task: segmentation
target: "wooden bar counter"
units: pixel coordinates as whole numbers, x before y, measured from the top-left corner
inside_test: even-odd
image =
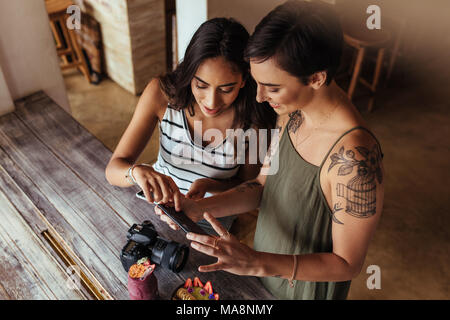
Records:
[[[112,153],[106,147],[44,93],[39,92],[15,102],[16,111],[0,117],[0,299],[129,299],[127,288],[127,275],[120,262],[120,251],[127,241],[126,234],[131,224],[151,220],[160,236],[182,243],[188,244],[183,232],[172,230],[151,211],[149,204],[136,198],[137,187],[120,188],[109,185],[103,172]],[[222,300],[273,299],[257,278],[236,276],[225,272],[201,273],[197,271],[198,266],[211,263],[216,260],[190,249],[188,263],[179,275],[157,265],[155,273],[161,299],[168,300],[175,288],[184,283],[187,278],[199,277],[203,282],[210,281]]]

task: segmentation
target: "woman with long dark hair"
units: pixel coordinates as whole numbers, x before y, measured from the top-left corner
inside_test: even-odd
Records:
[[[132,119],[121,139],[106,169],[106,178],[113,185],[124,187],[137,184],[141,187],[148,202],[168,203],[173,202],[177,210],[183,193],[190,198],[197,199],[229,189],[247,180],[255,178],[259,172],[260,164],[237,163],[234,138],[227,135],[229,129],[269,129],[274,127],[276,119],[274,111],[266,104],[256,102],[256,84],[249,74],[249,63],[244,60],[243,54],[250,35],[241,24],[232,19],[217,18],[204,22],[195,33],[188,46],[183,60],[174,71],[151,81],[141,96]],[[160,133],[160,148],[157,161],[152,165],[134,163],[151,137],[158,122]],[[221,221],[229,227],[231,219]],[[212,137],[205,132],[219,132]],[[227,137],[221,140],[218,136]]]

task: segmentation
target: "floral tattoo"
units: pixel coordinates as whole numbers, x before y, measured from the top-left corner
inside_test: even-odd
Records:
[[[361,146],[355,148],[360,155],[365,159],[358,161],[355,157],[355,152],[351,150],[344,151],[344,146],[340,148],[338,152],[331,155],[331,163],[328,169],[328,173],[334,166],[339,166],[338,175],[343,176],[350,175],[356,166],[356,175],[345,185],[339,182],[336,187],[337,196],[342,197],[346,200],[346,205],[345,212],[355,217],[362,218],[372,217],[376,212],[376,182],[382,183],[383,177],[381,167],[381,162],[382,156],[378,145],[375,145],[370,151],[368,148]],[[340,223],[334,215],[337,211],[342,210],[335,205],[333,212],[333,221]]]
[[[289,114],[290,120],[288,124],[288,131],[294,133],[296,132],[303,122],[303,116],[300,110],[295,110],[297,111],[292,112]]]

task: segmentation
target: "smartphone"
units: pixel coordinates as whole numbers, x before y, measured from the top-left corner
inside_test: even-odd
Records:
[[[210,235],[192,220],[182,211],[177,212],[174,207],[167,206],[158,204],[154,204],[159,208],[174,222],[186,233],[190,232],[205,235]],[[135,195],[139,198],[147,201],[144,194],[142,190]]]

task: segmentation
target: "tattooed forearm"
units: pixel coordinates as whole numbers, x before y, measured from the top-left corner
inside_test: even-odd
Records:
[[[376,213],[376,191],[377,183],[382,184],[381,154],[377,144],[371,150],[361,146],[355,148],[360,155],[365,159],[357,161],[354,150],[348,150],[344,152],[344,146],[338,152],[331,155],[331,163],[328,169],[328,173],[335,166],[339,165],[338,175],[343,176],[350,175],[353,171],[354,167],[357,167],[356,174],[353,178],[348,181],[347,186],[339,182],[336,187],[337,196],[346,199],[346,207],[345,212],[353,216],[360,218],[366,218],[372,216]],[[335,221],[334,213],[337,211],[333,210],[333,221]]]
[[[297,130],[301,125],[303,121],[303,116],[300,110],[297,110],[289,114],[290,120],[288,124],[288,131],[294,133],[297,131]]]
[[[246,182],[236,187],[236,190],[239,192],[243,192],[249,189],[254,189],[252,188],[260,187],[261,185],[260,183],[256,182]]]

